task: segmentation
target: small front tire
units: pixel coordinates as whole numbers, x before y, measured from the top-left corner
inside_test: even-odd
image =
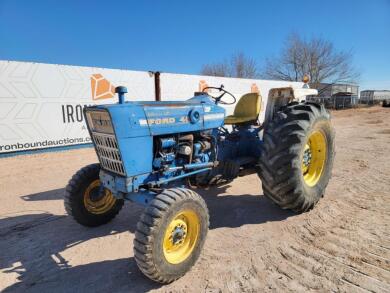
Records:
[[[204,244],[208,230],[209,222],[209,215],[205,202],[198,194],[191,190],[183,188],[174,188],[165,190],[156,196],[141,216],[140,220],[137,225],[134,243],[134,253],[136,262],[141,271],[148,277],[153,280],[162,283],[169,283],[181,277],[194,265],[200,254]]]
[[[92,227],[99,226],[105,224],[114,218],[120,211],[124,204],[124,199],[116,199],[108,189],[100,190],[100,180],[99,178],[100,164],[92,164],[84,167],[75,174],[69,182],[65,190],[64,203],[67,214],[73,217],[75,221],[82,225]]]

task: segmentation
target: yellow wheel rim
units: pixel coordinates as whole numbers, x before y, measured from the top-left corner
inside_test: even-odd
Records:
[[[105,188],[101,194],[99,194],[100,182],[99,178],[90,184],[87,188],[84,193],[84,205],[88,212],[95,214],[102,214],[108,212],[114,205],[116,201],[115,197],[112,195],[111,191]]]
[[[321,177],[325,166],[327,145],[326,139],[323,133],[319,131],[313,131],[310,135],[306,144],[303,150],[302,167],[302,172],[304,181],[308,186],[312,187],[316,185]]]
[[[163,242],[163,251],[165,258],[169,263],[173,264],[177,264],[182,262],[188,258],[193,251],[198,240],[200,231],[200,223],[199,218],[195,212],[191,210],[185,210],[176,215],[169,224],[165,232]]]

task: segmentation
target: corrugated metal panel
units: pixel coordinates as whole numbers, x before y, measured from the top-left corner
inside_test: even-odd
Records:
[[[390,99],[390,91],[374,91],[373,95],[373,99],[375,100],[379,100]]]
[[[364,102],[370,102],[386,100],[390,99],[390,91],[388,90],[365,90],[360,92],[360,100]]]
[[[311,87],[317,89],[319,92],[319,96],[324,97],[329,97],[335,95],[339,93],[349,93],[352,95],[357,96],[359,93],[359,86],[352,84],[336,84],[324,83],[321,83],[317,84],[311,84]]]

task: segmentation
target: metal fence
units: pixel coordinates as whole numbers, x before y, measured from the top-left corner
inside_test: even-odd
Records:
[[[333,109],[343,109],[357,107],[358,103],[358,97],[356,96],[340,96],[324,97],[320,97],[316,96],[314,97],[308,97],[307,100],[319,103],[324,104],[326,108]]]

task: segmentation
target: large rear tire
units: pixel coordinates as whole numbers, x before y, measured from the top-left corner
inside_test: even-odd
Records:
[[[204,244],[208,230],[209,224],[209,215],[205,202],[198,194],[191,190],[183,188],[173,188],[165,190],[156,196],[142,215],[137,225],[134,242],[134,253],[136,262],[141,271],[148,277],[153,280],[162,283],[169,283],[181,277],[194,265],[200,254]]]
[[[66,188],[64,202],[66,212],[75,219],[75,221],[82,225],[91,227],[103,225],[113,219],[119,212],[123,206],[125,200],[121,199],[116,199],[108,189],[100,190],[100,182],[99,178],[100,164],[92,164],[84,167],[75,174],[69,182]]]
[[[323,195],[330,179],[335,152],[334,145],[334,131],[330,121],[330,115],[323,105],[305,102],[290,105],[276,114],[276,118],[268,123],[264,131],[263,138],[264,142],[259,163],[260,167],[258,173],[262,183],[264,195],[284,209],[291,209],[298,212],[303,212],[313,208]]]

